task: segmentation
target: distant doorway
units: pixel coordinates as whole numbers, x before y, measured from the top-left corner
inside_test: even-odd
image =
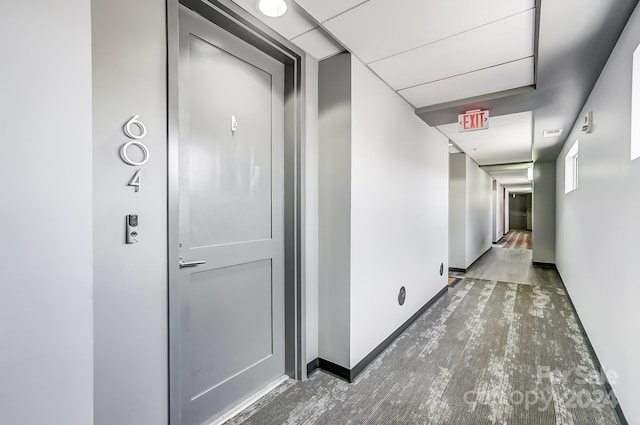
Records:
[[[521,230],[532,231],[532,196],[531,192],[526,194],[516,194],[512,195],[509,204],[509,230]]]

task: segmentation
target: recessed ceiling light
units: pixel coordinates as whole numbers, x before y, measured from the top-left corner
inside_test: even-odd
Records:
[[[553,129],[551,130],[544,130],[543,133],[543,137],[546,138],[557,137],[561,135],[563,131],[563,129]]]
[[[285,14],[287,10],[287,6],[284,0],[260,0],[258,4],[259,10],[265,15],[269,17],[279,17]]]

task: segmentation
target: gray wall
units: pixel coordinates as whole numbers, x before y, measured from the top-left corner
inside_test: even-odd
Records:
[[[350,368],[349,332],[350,314],[350,276],[351,186],[351,56],[347,54],[340,54],[320,62],[319,67],[319,196],[319,289],[318,294],[319,324],[319,357],[345,367]]]
[[[92,423],[93,401],[93,313],[92,178],[91,53],[90,2],[86,0],[71,0],[54,4],[49,1],[36,0],[28,2],[4,2],[0,16],[0,47],[4,60],[0,81],[0,139],[3,148],[0,157],[0,271],[0,423],[15,425],[51,424],[87,425]]]
[[[556,187],[556,175],[555,162],[552,161],[548,162],[536,162],[534,166],[533,197],[533,261],[542,263],[555,264],[555,259],[556,212],[556,201],[555,197]]]
[[[305,142],[304,151],[305,165],[303,174],[305,191],[303,196],[305,205],[304,220],[304,252],[303,263],[305,280],[306,296],[306,362],[308,363],[318,357],[318,210],[318,61],[307,54],[305,73]]]
[[[448,208],[449,214],[449,267],[461,269],[466,268],[466,227],[467,223],[466,204],[466,153],[449,154],[449,204]]]
[[[556,161],[557,195],[557,232],[556,263],[597,354],[606,369],[618,373],[613,386],[629,423],[634,424],[640,423],[640,406],[638,402],[638,383],[640,379],[640,339],[638,335],[640,289],[637,266],[640,255],[640,159],[630,160],[631,121],[640,119],[639,111],[631,110],[632,72],[640,73],[640,64],[633,70],[632,61],[634,52],[640,43],[640,12],[636,9],[610,57],[584,107],[582,113],[593,111],[593,134],[581,134],[579,121],[569,130],[566,145]],[[564,160],[567,152],[576,139],[580,139],[578,188],[568,194],[564,194]]]
[[[93,66],[94,170],[95,327],[95,423],[99,425],[135,425],[146,424],[161,425],[167,423],[168,361],[167,356],[167,245],[166,80],[166,27],[164,2],[148,0],[94,0],[92,4]],[[128,140],[122,130],[123,124],[137,113],[148,129],[147,136],[142,140],[150,150],[150,161],[142,167],[142,190],[137,194],[127,184],[136,169],[122,162],[118,154],[120,146]],[[140,214],[140,243],[133,245],[124,245],[124,216],[131,213]]]

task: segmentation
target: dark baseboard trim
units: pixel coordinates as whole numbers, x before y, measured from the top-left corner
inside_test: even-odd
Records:
[[[307,365],[307,375],[317,369],[321,369],[338,377],[352,383],[359,374],[387,348],[392,344],[394,340],[398,337],[433,304],[443,295],[448,291],[448,286],[446,286],[441,290],[413,315],[373,350],[353,368],[349,369],[321,358],[315,359]]]
[[[442,289],[395,331],[381,343],[351,370],[350,383],[376,358],[399,336],[433,304],[443,295],[448,291],[448,285]]]
[[[493,249],[493,246],[491,246],[472,263],[468,266],[467,265],[467,270],[471,268],[478,262]]]
[[[451,272],[455,272],[466,273],[467,269],[458,268],[450,267],[449,266],[449,271]]]
[[[557,270],[556,264],[552,263],[536,262],[534,260],[533,265],[534,267],[547,268]]]
[[[466,268],[463,268],[449,267],[449,271],[452,272],[466,273],[469,269],[475,265],[478,261],[493,249],[493,246],[491,246],[472,263]]]
[[[308,376],[317,369],[319,368],[319,358],[316,358],[307,364],[307,376]]]
[[[558,273],[560,280],[565,291],[571,307],[577,319],[578,325],[585,340],[594,364],[604,381],[603,383],[608,396],[613,397],[611,401],[615,404],[615,410],[621,425],[629,425],[617,398],[609,381],[606,373],[603,369],[602,365],[598,358],[594,348],[587,334],[582,322],[564,282],[562,278]],[[554,263],[554,267],[557,271],[557,268]]]
[[[350,370],[344,367],[334,363],[321,358],[318,358],[318,368],[332,374],[337,377],[347,381],[348,382],[352,382],[350,379],[351,374]]]

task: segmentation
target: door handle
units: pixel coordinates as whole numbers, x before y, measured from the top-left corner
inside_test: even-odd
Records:
[[[179,259],[179,266],[180,268],[193,267],[200,265],[206,264],[205,260],[185,261],[181,256]]]

